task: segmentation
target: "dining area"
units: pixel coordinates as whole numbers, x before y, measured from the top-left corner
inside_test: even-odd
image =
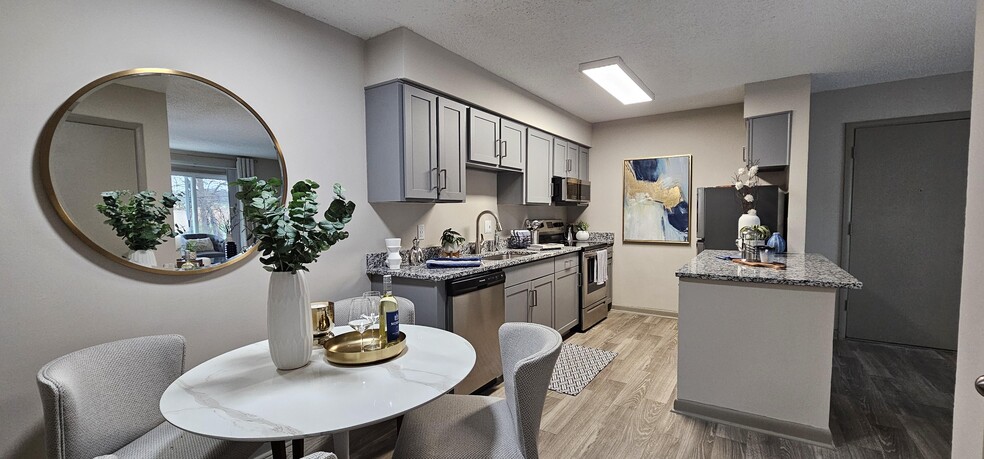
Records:
[[[397,418],[398,435],[393,457],[446,457],[452,453],[483,457],[536,457],[540,413],[562,339],[555,330],[535,324],[509,323],[499,329],[506,398],[448,393],[473,370],[476,350],[464,338],[442,329],[412,324],[413,304],[402,298],[400,315],[411,319],[399,325],[400,341],[375,350],[368,343],[379,340],[379,327],[360,330],[341,324],[319,331],[315,322],[310,342],[310,361],[293,370],[279,370],[271,357],[269,339],[229,351],[184,371],[185,339],[179,335],[161,335],[132,338],[99,345],[68,354],[45,365],[37,374],[46,422],[48,457],[121,459],[129,457],[190,458],[256,457],[322,459],[351,457],[348,432]],[[368,320],[356,305],[369,296],[336,301],[329,322]],[[305,440],[320,439],[331,438],[332,451],[306,451]],[[312,315],[325,314],[325,303],[314,303]],[[396,356],[379,352],[397,346]],[[324,445],[324,441],[311,441],[308,446]]]

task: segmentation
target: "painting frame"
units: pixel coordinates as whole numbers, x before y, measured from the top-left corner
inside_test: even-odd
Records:
[[[622,243],[690,245],[692,241],[692,220],[690,213],[693,197],[692,193],[693,185],[693,155],[688,154],[657,156],[623,159],[622,210]],[[676,240],[656,237],[656,235],[639,237],[640,230],[636,228],[629,229],[630,222],[628,218],[633,216],[632,213],[638,210],[630,206],[630,202],[633,198],[633,194],[630,190],[630,181],[637,182],[634,163],[641,162],[654,162],[658,164],[661,160],[668,164],[672,162],[682,163],[685,161],[685,172],[684,177],[674,177],[680,180],[686,179],[686,184],[680,184],[682,198],[681,202],[686,203],[686,230],[684,234],[684,240]]]

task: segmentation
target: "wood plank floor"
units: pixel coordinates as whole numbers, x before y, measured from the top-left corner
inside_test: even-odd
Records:
[[[576,397],[548,391],[541,427],[540,448],[542,458],[814,458],[949,458],[956,353],[844,340],[834,341],[831,422],[836,451],[677,415],[670,411],[675,394],[677,347],[677,320],[612,310],[609,318],[586,333],[576,333],[566,341],[618,352],[618,357]],[[357,430],[351,434],[352,458],[389,458],[396,440],[395,421]],[[492,396],[504,396],[502,387],[493,389]]]

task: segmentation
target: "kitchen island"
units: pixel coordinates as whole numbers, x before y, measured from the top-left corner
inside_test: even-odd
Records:
[[[775,257],[788,267],[784,270],[745,266],[717,258],[726,255],[736,256],[737,252],[709,250],[703,252],[675,273],[679,280],[679,340],[677,393],[674,412],[829,447],[833,446],[829,423],[832,356],[837,288],[861,289],[861,282],[819,254],[791,254]]]

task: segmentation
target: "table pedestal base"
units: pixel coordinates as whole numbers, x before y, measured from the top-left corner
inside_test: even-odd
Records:
[[[271,443],[272,455],[273,459],[287,459],[286,450],[286,441],[273,441]],[[292,455],[293,459],[301,459],[304,455],[304,439],[294,439],[292,442]]]

